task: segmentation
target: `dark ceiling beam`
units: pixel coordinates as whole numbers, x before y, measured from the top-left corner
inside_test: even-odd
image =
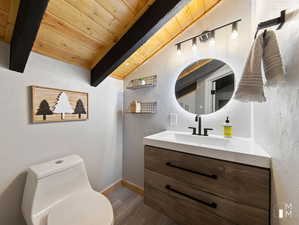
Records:
[[[28,59],[34,43],[44,14],[46,9],[48,5],[48,0],[21,0],[20,5],[18,12],[15,26],[11,42],[10,49],[10,62],[9,69],[18,72],[23,73]]]
[[[111,49],[95,66],[91,71],[91,85],[96,86],[99,84],[108,76],[120,65],[128,58],[140,47],[148,40],[166,23],[182,9],[190,0],[156,0],[148,9],[135,23],[127,32]]]

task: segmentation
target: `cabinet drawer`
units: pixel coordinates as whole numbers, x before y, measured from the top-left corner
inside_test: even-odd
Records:
[[[179,201],[170,195],[166,195],[158,190],[151,187],[147,187],[147,193],[144,198],[144,203],[147,205],[164,214],[175,221],[177,224],[184,225],[236,225],[222,218],[210,213],[206,211],[202,211],[198,209],[191,207],[187,203],[183,201]]]
[[[187,184],[193,185],[199,189],[239,203],[244,204],[262,209],[269,210],[270,184],[270,171],[266,169],[243,165],[194,155],[162,149],[150,146],[145,146],[145,169],[147,169],[164,175]]]
[[[257,208],[237,203],[203,191],[192,185],[187,185],[172,178],[153,172],[149,170],[145,170],[145,195],[146,203],[151,202],[148,204],[154,208],[162,208],[169,217],[174,216],[172,212],[168,212],[168,208],[174,208],[178,211],[175,213],[183,213],[183,216],[187,218],[192,218],[194,217],[193,213],[196,213],[196,222],[193,224],[201,224],[206,225],[228,223],[243,225],[269,225],[269,215],[267,210]],[[186,211],[182,208],[188,209]],[[178,218],[172,218],[176,220]],[[204,219],[200,218],[203,216]]]

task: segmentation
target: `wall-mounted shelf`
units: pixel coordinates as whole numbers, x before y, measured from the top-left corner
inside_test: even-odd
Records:
[[[142,78],[136,79],[130,81],[127,87],[127,89],[131,89],[133,90],[143,88],[155,87],[157,83],[157,76],[155,75],[151,76],[145,77]]]
[[[140,102],[140,110],[136,111],[129,111],[126,113],[142,114],[155,114],[157,111],[157,102]]]

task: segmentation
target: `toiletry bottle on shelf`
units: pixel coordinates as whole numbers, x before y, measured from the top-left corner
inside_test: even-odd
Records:
[[[229,138],[233,137],[232,136],[232,123],[231,125],[228,115],[224,124],[224,137]]]
[[[139,81],[140,81],[140,85],[145,85],[146,83],[146,82],[144,78],[140,78]]]
[[[141,102],[140,101],[136,101],[135,105],[136,103],[136,113],[141,113]]]
[[[134,102],[131,102],[130,107],[130,112],[135,113],[136,111],[136,101],[132,101]]]
[[[130,112],[136,113],[140,113],[141,111],[141,103],[139,101],[135,100],[130,104]]]

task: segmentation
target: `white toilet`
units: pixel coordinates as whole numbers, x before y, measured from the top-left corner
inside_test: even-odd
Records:
[[[24,192],[22,207],[23,214],[28,225],[113,225],[113,210],[109,201],[106,197],[92,189],[88,180],[83,160],[78,155],[72,155],[67,157],[37,165],[30,167],[28,171],[27,180]]]

